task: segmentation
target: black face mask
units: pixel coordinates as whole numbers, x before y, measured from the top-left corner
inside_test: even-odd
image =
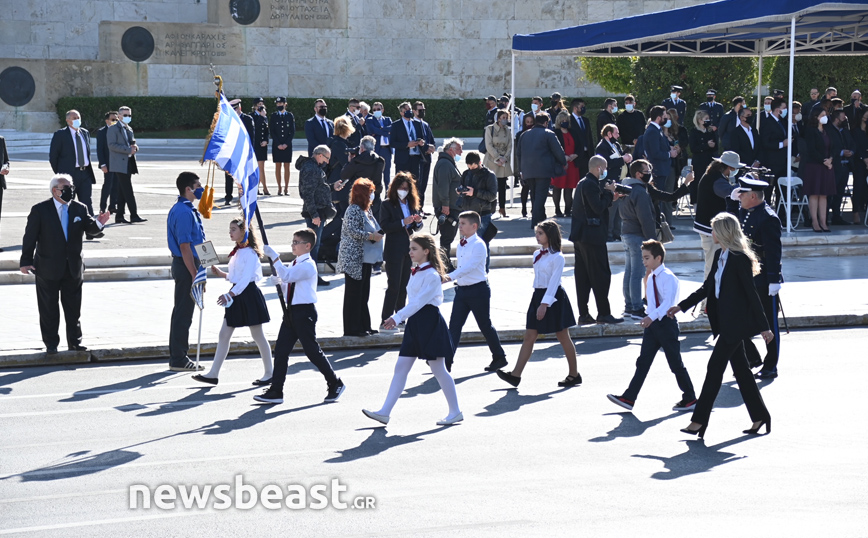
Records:
[[[648,183],[652,180],[652,174],[650,173],[646,173],[648,174],[643,174],[642,178],[641,178],[643,182]]]
[[[570,125],[570,122],[568,121],[564,121],[566,122],[561,122],[560,125],[561,128],[568,129]]]
[[[413,119],[414,115],[413,116],[413,111],[408,109],[403,114],[403,116],[407,119]]]
[[[69,203],[73,199],[74,193],[74,187],[69,185],[65,185],[62,189],[60,197],[64,202]]]
[[[712,103],[710,102],[714,102],[714,97],[707,97],[707,102]]]
[[[283,105],[277,105],[277,110],[282,111],[284,110],[285,106]]]
[[[421,119],[425,117],[426,111],[425,109],[417,111],[418,117]]]
[[[320,117],[325,117],[327,114],[327,107],[323,107],[318,111],[318,115],[322,116]]]

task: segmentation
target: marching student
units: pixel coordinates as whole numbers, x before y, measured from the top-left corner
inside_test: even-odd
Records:
[[[388,393],[383,406],[376,412],[363,409],[363,413],[368,417],[386,425],[389,421],[391,412],[405,387],[409,372],[417,358],[426,361],[434,374],[448,402],[449,410],[447,417],[438,421],[436,425],[451,425],[463,420],[463,415],[459,408],[454,380],[447,371],[454,355],[454,346],[445,321],[437,308],[443,303],[442,281],[444,270],[440,252],[433,236],[426,234],[416,234],[411,239],[409,254],[412,262],[418,265],[412,270],[407,289],[407,305],[389,318],[384,323],[386,329],[394,329],[402,320],[407,320],[401,347]]]
[[[508,363],[497,333],[490,320],[490,307],[491,293],[486,273],[486,263],[488,251],[487,244],[476,234],[481,222],[481,216],[475,211],[464,211],[459,216],[458,230],[461,237],[457,251],[458,268],[445,276],[445,281],[455,281],[456,289],[449,326],[449,330],[453,343],[457,347],[460,341],[462,329],[470,312],[474,315],[475,320],[487,343],[492,354],[492,361],[485,371],[494,372],[508,365]]]
[[[275,361],[275,368],[270,387],[260,395],[254,396],[254,400],[265,403],[274,404],[283,403],[283,388],[287,372],[289,356],[297,341],[301,342],[305,354],[310,362],[314,364],[327,381],[327,395],[323,403],[336,402],[346,387],[335,373],[330,363],[316,340],[316,325],[318,317],[316,306],[317,298],[316,290],[318,275],[316,264],[309,254],[317,241],[316,233],[307,227],[293,233],[292,252],[296,257],[288,268],[279,260],[280,254],[267,244],[264,248],[264,252],[272,261],[279,277],[285,287],[284,292],[287,299],[287,308],[282,321],[274,351]]]
[[[236,327],[248,327],[262,357],[264,373],[260,379],[253,381],[254,385],[268,385],[272,377],[272,357],[269,343],[264,334],[263,327],[270,319],[265,299],[256,283],[263,278],[260,259],[262,250],[254,230],[250,230],[246,242],[244,238],[247,226],[243,217],[237,217],[230,222],[229,235],[236,245],[229,255],[228,273],[221,270],[215,265],[210,266],[213,273],[231,282],[233,286],[229,291],[218,298],[218,304],[226,308],[217,346],[211,368],[207,374],[192,375],[192,379],[206,384],[217,385],[219,372],[228,353],[231,337]]]
[[[569,334],[569,328],[576,324],[571,304],[561,284],[561,278],[565,262],[561,249],[561,232],[557,223],[551,218],[538,224],[535,228],[536,239],[541,248],[534,253],[534,293],[527,312],[525,335],[516,364],[512,372],[497,371],[497,375],[503,380],[515,387],[520,383],[523,370],[529,359],[535,342],[539,334],[555,333],[566,355],[570,372],[563,381],[557,382],[560,387],[571,387],[582,383],[581,375],[577,372],[576,350]]]
[[[667,316],[669,308],[676,304],[679,297],[679,279],[664,265],[665,249],[659,241],[647,240],[642,243],[642,260],[646,270],[646,295],[648,303],[648,313],[640,322],[644,330],[640,355],[636,363],[636,370],[627,390],[621,396],[607,395],[610,401],[628,410],[632,410],[636,399],[658,351],[662,347],[672,372],[682,393],[682,399],[673,407],[673,411],[689,411],[695,409],[696,401],[694,389],[688,373],[681,360],[678,323],[674,319]]]

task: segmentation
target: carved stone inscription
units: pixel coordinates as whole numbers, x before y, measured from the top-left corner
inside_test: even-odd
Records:
[[[187,58],[191,59],[198,58],[204,59],[204,63],[214,60],[225,59],[229,52],[230,41],[227,34],[222,31],[213,30],[205,32],[174,32],[162,34],[158,43],[156,56],[163,59],[172,58],[180,60],[172,63],[189,63],[181,60]]]
[[[159,64],[204,65],[211,63],[227,65],[243,65],[245,53],[244,41],[241,28],[237,25],[225,28],[217,25],[207,24],[163,23],[122,23],[105,21],[100,24],[100,58],[112,61],[129,61],[122,51],[121,43],[126,32],[132,26],[140,26],[153,36],[153,54],[146,59],[147,63]]]
[[[347,29],[347,20],[348,0],[209,0],[218,3],[217,22],[222,25],[247,25],[254,27]]]

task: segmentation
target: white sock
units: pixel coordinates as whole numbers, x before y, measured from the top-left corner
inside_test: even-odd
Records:
[[[409,372],[416,360],[416,357],[398,356],[393,377],[390,386],[386,399],[381,409],[376,413],[387,416],[390,416],[392,410],[404,390]]]
[[[270,379],[273,375],[272,354],[270,345],[264,333],[263,326],[261,325],[249,326],[252,337],[256,344],[260,353],[263,362],[264,370],[264,374],[260,380],[263,381]]]
[[[221,367],[228,354],[231,337],[234,331],[234,327],[229,327],[224,319],[219,333],[218,342],[211,368],[208,373],[204,375],[204,377],[213,378],[218,378]]]
[[[458,404],[456,388],[454,381],[445,366],[445,357],[440,357],[433,361],[427,361],[431,370],[438,382],[447,400],[449,408],[449,414],[447,418],[453,418],[461,412]]]

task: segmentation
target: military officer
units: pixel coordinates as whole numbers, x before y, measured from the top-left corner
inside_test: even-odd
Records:
[[[739,180],[739,186],[736,190],[741,206],[739,213],[742,228],[761,264],[761,272],[754,277],[755,286],[762,303],[769,326],[774,333],[774,339],[767,343],[767,352],[764,360],[760,360],[760,354],[750,339],[745,341],[745,350],[751,367],[756,367],[762,364],[762,369],[755,375],[762,380],[778,377],[777,366],[780,348],[780,335],[777,321],[779,304],[778,295],[782,285],[781,264],[782,251],[781,240],[781,223],[777,215],[764,199],[764,190],[768,188],[768,183],[754,178],[751,174],[747,174]]]
[[[292,143],[295,133],[295,122],[294,115],[286,109],[286,97],[277,97],[275,102],[277,110],[270,117],[269,125],[270,135],[272,139],[272,157],[275,164],[275,170],[277,186],[279,192],[282,184],[284,193],[287,193],[290,174],[289,167],[292,160]],[[265,196],[270,194],[263,180],[263,187]],[[281,172],[283,172],[283,183]]]
[[[254,134],[252,139],[252,143],[258,165],[261,180],[264,185],[265,177],[265,161],[267,161],[269,134],[269,127],[267,111],[264,100],[260,97],[255,99],[253,104],[252,115],[254,126]],[[284,194],[278,186],[278,195]]]
[[[670,89],[670,96],[662,101],[662,104],[667,110],[673,108],[678,112],[678,122],[680,127],[684,127],[684,119],[686,116],[686,111],[687,103],[680,98],[683,87],[676,85],[672,85]]]
[[[724,114],[724,110],[722,105],[716,101],[716,90],[712,89],[708,89],[706,93],[706,102],[700,104],[698,108],[705,111],[709,114],[709,118],[713,121],[711,127],[712,131],[716,131]]]

